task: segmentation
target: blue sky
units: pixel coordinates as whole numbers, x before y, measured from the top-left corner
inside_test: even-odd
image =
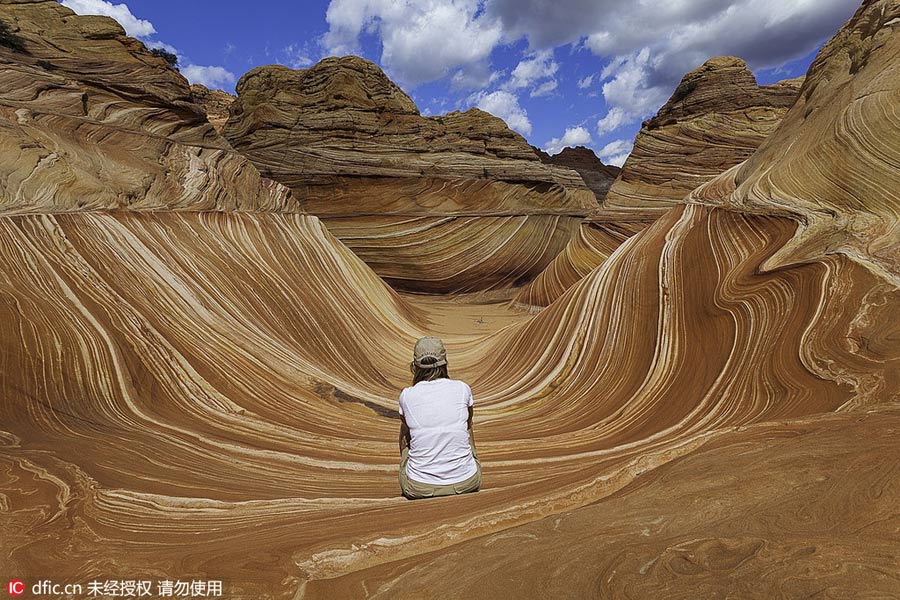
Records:
[[[671,94],[683,74],[714,56],[729,54],[745,58],[761,85],[804,74],[822,43],[832,36],[859,6],[859,0],[261,0],[252,4],[231,0],[61,0],[80,14],[107,14],[117,19],[131,36],[178,53],[181,72],[193,82],[233,92],[236,80],[255,66],[277,63],[301,69],[329,55],[358,54],[377,63],[415,100],[423,114],[438,114],[478,106],[501,117],[533,144],[554,153],[567,145],[587,145],[606,163],[622,164],[643,119],[653,115]]]

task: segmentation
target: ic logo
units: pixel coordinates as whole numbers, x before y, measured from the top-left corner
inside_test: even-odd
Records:
[[[25,590],[25,585],[23,581],[17,579],[13,579],[8,582],[8,591],[10,595],[15,596],[19,596],[23,594]]]

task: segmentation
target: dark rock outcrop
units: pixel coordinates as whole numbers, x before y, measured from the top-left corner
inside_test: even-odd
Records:
[[[551,155],[539,148],[533,147],[535,151],[544,163],[575,169],[581,176],[585,183],[594,193],[598,203],[602,204],[611,186],[621,171],[619,167],[603,164],[593,151],[583,146],[563,148],[558,154]]]
[[[191,87],[191,92],[194,102],[203,107],[207,115],[209,121],[220,134],[229,117],[229,109],[236,97],[222,90],[211,90],[200,84],[193,84]]]

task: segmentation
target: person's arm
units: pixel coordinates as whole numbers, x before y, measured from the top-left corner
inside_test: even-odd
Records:
[[[401,415],[401,424],[399,440],[399,446],[401,454],[402,454],[404,448],[408,448],[410,443],[410,431],[405,421],[405,417]]]
[[[473,408],[473,401],[471,396],[471,392],[469,392],[469,398],[467,402],[472,402],[468,404],[468,410],[467,427],[470,445],[472,450],[473,455],[477,460],[477,452],[474,439],[473,418],[474,413]]]

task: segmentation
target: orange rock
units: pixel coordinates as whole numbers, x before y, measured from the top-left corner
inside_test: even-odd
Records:
[[[285,187],[260,177],[259,172],[220,137],[194,102],[187,81],[161,58],[152,56],[141,42],[128,37],[112,18],[80,15],[53,1],[0,2],[0,18],[15,25],[15,34],[24,42],[24,53],[0,45],[0,143],[0,214],[64,212],[104,209],[251,210],[301,211]]]
[[[249,158],[263,174],[289,186],[306,211],[321,217],[337,236],[393,285],[411,291],[443,292],[481,291],[515,287],[535,277],[562,249],[583,217],[597,206],[593,195],[576,171],[543,163],[524,139],[498,118],[477,109],[424,118],[410,98],[374,64],[358,57],[327,58],[309,69],[294,70],[279,66],[260,67],[243,76],[237,86],[238,97],[223,132],[234,148]],[[478,257],[476,268],[457,258],[469,255]]]
[[[799,98],[778,130],[746,161],[693,192],[687,200],[752,212],[789,215],[803,223],[795,238],[766,263],[766,268],[777,268],[810,261],[832,253],[845,254],[900,286],[900,178],[900,122],[895,111],[900,98],[900,0],[867,0],[844,28],[824,46],[811,66]]]

